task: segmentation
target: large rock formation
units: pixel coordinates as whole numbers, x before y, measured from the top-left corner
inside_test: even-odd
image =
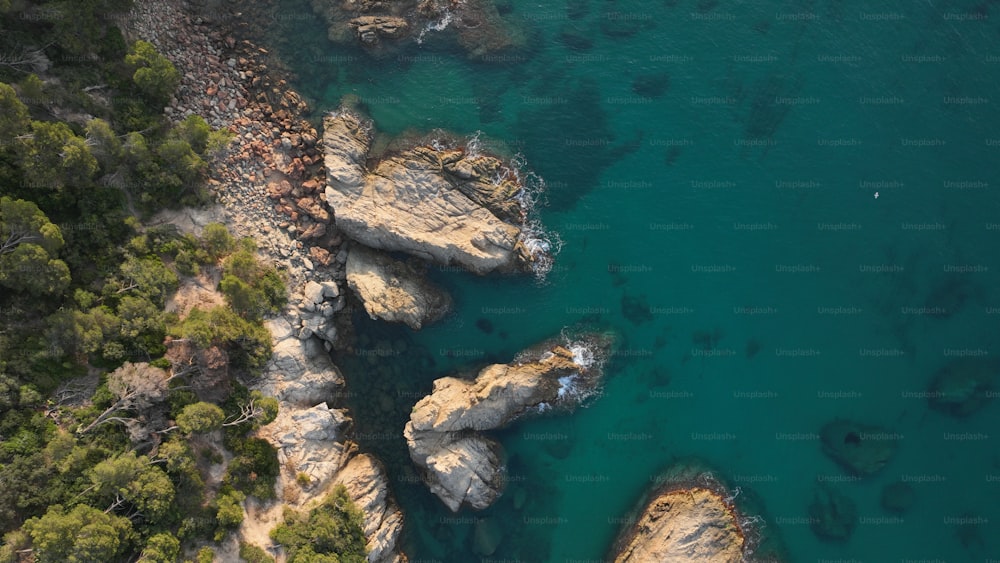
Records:
[[[824,453],[852,473],[861,476],[871,475],[881,469],[894,454],[898,444],[898,436],[878,426],[868,425],[844,419],[837,419],[823,426],[820,436]]]
[[[374,136],[373,125],[350,110],[342,109],[324,119],[325,163],[327,170],[326,200],[334,212],[336,225],[346,235],[371,248],[403,252],[443,265],[457,265],[473,272],[527,270],[550,262],[549,244],[524,228],[526,210],[520,207],[524,188],[516,171],[495,157],[474,154],[463,149],[420,146],[385,156],[370,171],[366,166]]]
[[[594,338],[585,344],[572,345],[572,350],[560,345],[549,345],[527,352],[510,364],[495,364],[482,369],[474,381],[450,377],[435,380],[431,394],[420,400],[414,407],[404,430],[411,458],[424,472],[424,478],[431,491],[454,512],[464,505],[476,509],[485,509],[502,493],[505,467],[499,442],[479,433],[504,426],[527,412],[562,406],[570,407],[595,388],[600,378],[600,366],[593,358],[596,348],[606,346],[607,340]]]
[[[637,517],[624,519],[633,523],[621,532],[609,558],[616,563],[636,563],[659,562],[684,563],[694,562],[713,563],[740,563],[756,544],[757,531],[749,528],[751,521],[742,516],[734,503],[735,494],[730,493],[726,487],[696,466],[678,465],[672,467],[657,479],[660,484],[643,502]]]
[[[411,266],[355,243],[351,248],[346,263],[347,285],[356,293],[370,317],[391,322],[402,322],[417,331],[425,324],[438,320],[447,314],[451,306],[451,300],[447,293],[425,279],[420,272]]]

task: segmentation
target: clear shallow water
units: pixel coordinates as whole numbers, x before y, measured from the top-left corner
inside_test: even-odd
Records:
[[[481,130],[488,145],[523,154],[550,187],[540,218],[566,242],[545,285],[528,278],[478,277],[443,270],[432,275],[455,296],[456,312],[445,322],[416,333],[359,319],[361,358],[335,358],[348,378],[362,446],[384,456],[410,525],[407,550],[413,560],[473,561],[472,539],[475,517],[497,517],[505,538],[492,558],[531,561],[593,560],[604,556],[624,516],[660,469],[676,458],[697,455],[764,503],[771,529],[778,529],[794,561],[849,559],[860,561],[1000,559],[1000,459],[997,404],[959,420],[928,409],[925,399],[913,398],[958,351],[997,352],[1000,134],[1000,11],[991,2],[882,2],[876,10],[838,1],[737,3],[616,1],[507,2],[507,17],[525,28],[529,46],[495,65],[473,62],[432,32],[419,47],[379,61],[329,43],[321,24],[301,18],[278,21],[276,41],[301,78],[297,86],[324,112],[349,93],[357,94],[384,133],[445,128],[465,136]],[[492,361],[507,361],[518,351],[581,321],[616,331],[621,341],[602,396],[571,416],[531,419],[499,434],[510,458],[511,486],[498,503],[486,512],[451,514],[415,480],[400,433],[412,406],[437,377]],[[883,471],[860,482],[840,482],[844,474],[807,435],[838,416],[880,425],[903,436],[898,452]],[[861,520],[847,542],[823,543],[804,524],[813,489],[822,480],[855,500]],[[899,479],[911,481],[918,500],[899,523],[880,507],[881,488]],[[305,2],[289,1],[286,10],[311,13]],[[946,315],[921,314],[928,306],[948,310]],[[714,356],[703,353],[706,338],[714,341]],[[854,308],[852,314],[831,314],[833,307]]]

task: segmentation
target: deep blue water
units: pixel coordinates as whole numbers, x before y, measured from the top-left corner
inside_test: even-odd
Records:
[[[547,184],[547,204],[538,215],[565,243],[547,280],[431,272],[455,297],[455,315],[418,333],[357,319],[364,358],[335,357],[349,379],[361,446],[385,457],[409,526],[406,548],[412,560],[471,561],[475,517],[496,517],[505,537],[493,558],[556,562],[602,558],[619,530],[619,523],[659,470],[677,458],[696,455],[761,503],[795,561],[1000,560],[1000,450],[996,445],[1000,408],[993,402],[965,418],[931,410],[924,395],[936,371],[964,356],[987,365],[998,353],[997,249],[1000,244],[1000,2],[887,0],[872,8],[838,0],[722,2],[708,0],[535,2],[508,0],[503,15],[529,38],[525,47],[490,62],[471,61],[442,34],[429,33],[423,44],[380,60],[328,42],[322,24],[308,17],[277,19],[275,43],[300,77],[296,86],[324,112],[348,93],[359,97],[383,133],[444,129],[472,136],[503,153],[520,153]],[[516,352],[581,321],[620,335],[603,394],[574,415],[527,420],[499,434],[510,458],[511,483],[506,495],[484,514],[451,514],[415,480],[400,433],[411,407],[438,377],[494,361],[509,361]],[[854,482],[808,437],[837,416],[877,425],[901,436],[898,452],[881,472]],[[812,491],[822,481],[855,501],[860,519],[848,541],[822,542],[805,523]],[[912,484],[917,497],[912,509],[897,518],[880,507],[881,488],[900,479]],[[306,2],[288,0],[286,13],[312,14]]]

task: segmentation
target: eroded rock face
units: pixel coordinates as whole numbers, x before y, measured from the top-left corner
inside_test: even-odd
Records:
[[[744,539],[736,519],[720,495],[708,489],[696,488],[667,491],[652,500],[636,524],[636,531],[614,559],[616,563],[645,563],[653,561],[720,563],[724,562],[739,563],[742,559]]]
[[[599,382],[601,367],[580,349],[571,350],[559,345],[551,345],[540,351],[534,351],[510,364],[495,364],[482,369],[473,382],[449,376],[435,381],[432,393],[415,404],[404,430],[411,458],[424,472],[425,483],[454,512],[464,505],[481,510],[492,504],[503,490],[505,469],[500,444],[480,432],[502,427],[529,411],[574,404]]]
[[[524,213],[518,200],[523,188],[515,172],[494,157],[466,153],[462,150],[420,146],[384,157],[370,172],[365,164],[374,136],[371,124],[346,108],[324,119],[325,163],[327,170],[326,200],[333,210],[337,228],[355,240],[374,249],[404,252],[441,265],[456,265],[479,274],[496,270],[507,271],[527,270],[551,260],[548,243],[523,230]]]
[[[842,419],[837,419],[825,425],[821,431],[821,439],[824,453],[854,474],[861,476],[873,474],[885,466],[894,454],[898,444],[897,435],[880,427]]]
[[[347,284],[360,299],[371,318],[404,323],[414,330],[419,330],[423,325],[437,320],[445,316],[451,308],[451,300],[447,293],[428,281],[411,266],[355,243],[351,248],[346,263]]]
[[[367,540],[368,561],[372,563],[393,563],[405,561],[396,551],[397,540],[402,531],[403,521],[402,512],[388,494],[388,477],[383,467],[372,455],[360,454],[353,457],[337,476],[336,482],[344,484],[350,497],[364,514],[364,529]]]

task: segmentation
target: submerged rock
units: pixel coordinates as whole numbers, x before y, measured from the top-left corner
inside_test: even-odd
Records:
[[[423,325],[440,319],[450,311],[451,299],[447,293],[425,279],[422,274],[408,264],[398,261],[360,245],[356,244],[351,247],[346,264],[347,283],[363,303],[365,309],[371,318],[404,323],[414,330],[419,330]]]
[[[997,361],[974,358],[963,358],[949,363],[936,372],[929,389],[928,398],[930,406],[934,409],[958,417],[967,416],[979,410],[988,404],[992,397],[993,383],[1000,368]]]
[[[858,521],[857,507],[853,500],[827,486],[817,486],[814,492],[813,500],[808,509],[810,527],[815,534],[822,539],[841,541],[848,539],[852,533]]]
[[[324,119],[325,162],[327,173],[326,200],[334,212],[336,226],[351,238],[373,249],[404,252],[441,265],[455,265],[479,274],[495,271],[526,271],[551,262],[550,245],[527,229],[525,223],[528,210],[522,207],[525,187],[516,171],[495,157],[477,154],[460,148],[443,148],[439,146],[419,146],[383,157],[371,171],[365,165],[374,139],[373,125],[345,108]]]
[[[601,376],[600,364],[593,358],[608,346],[607,338],[591,337],[586,342],[566,347],[553,343],[524,353],[509,364],[494,364],[482,369],[474,381],[450,377],[435,380],[431,394],[422,399],[414,406],[404,432],[412,461],[424,471],[424,479],[431,491],[453,512],[464,505],[480,510],[490,506],[502,492],[505,482],[505,467],[500,443],[480,433],[502,427],[528,412],[551,406],[571,408],[596,388]]]
[[[902,481],[898,481],[887,485],[883,488],[881,496],[881,505],[886,511],[901,514],[910,510],[916,501],[916,493],[912,485]]]
[[[737,494],[730,493],[726,487],[697,465],[677,464],[658,477],[658,487],[646,497],[637,516],[624,519],[633,523],[621,532],[609,557],[616,563],[672,562],[739,563],[749,556],[756,544],[757,531],[750,526],[753,521],[743,516],[733,502]]]
[[[897,447],[898,436],[878,426],[868,425],[844,419],[837,419],[824,426],[821,431],[821,440],[824,453],[854,474],[864,476],[880,471],[894,454]]]

